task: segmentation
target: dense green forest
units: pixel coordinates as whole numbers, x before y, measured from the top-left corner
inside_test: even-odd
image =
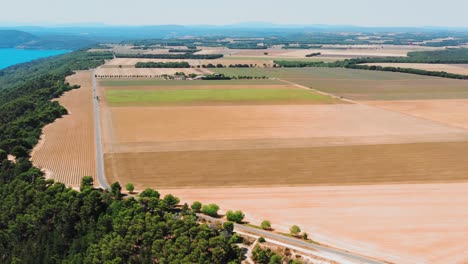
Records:
[[[149,189],[141,193],[138,198],[122,197],[120,184],[114,183],[110,191],[93,188],[92,178],[84,177],[80,192],[67,188],[63,184],[44,179],[40,171],[32,166],[28,153],[37,141],[40,134],[41,128],[67,112],[62,106],[50,100],[59,96],[64,92],[76,88],[65,83],[65,77],[74,71],[96,67],[113,56],[109,53],[89,53],[82,50],[68,54],[36,61],[9,68],[1,72],[0,83],[0,201],[0,263],[239,263],[242,257],[240,250],[235,244],[237,239],[230,230],[218,225],[199,224],[193,211],[186,206],[178,208],[179,199],[170,195],[161,198],[157,191]],[[7,159],[7,154],[16,154],[16,163]]]
[[[136,69],[137,68],[190,68],[190,64],[187,62],[143,62],[139,62],[135,64]]]

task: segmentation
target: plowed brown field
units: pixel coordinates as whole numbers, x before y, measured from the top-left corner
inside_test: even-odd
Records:
[[[46,171],[47,176],[58,181],[74,187],[78,187],[83,176],[91,176],[95,177],[96,173],[95,160],[95,145],[93,115],[92,94],[92,73],[89,71],[80,71],[73,75],[68,77],[67,80],[70,84],[82,86],[80,88],[67,92],[61,97],[57,101],[67,109],[69,114],[57,120],[43,129],[43,135],[41,140],[32,152],[32,160],[34,165]]]
[[[315,185],[341,185],[397,183],[454,182],[468,180],[468,142],[456,142],[452,143],[430,143],[385,145],[321,147],[280,149],[257,149],[206,151],[180,151],[137,153],[123,153],[105,154],[107,175],[114,175],[114,179],[124,183],[133,181],[139,189],[146,187],[163,188],[217,187],[230,186],[245,187]]]

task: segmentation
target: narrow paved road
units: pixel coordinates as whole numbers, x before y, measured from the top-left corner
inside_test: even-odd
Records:
[[[104,189],[110,189],[110,185],[109,185],[105,176],[104,163],[102,146],[101,129],[100,114],[99,103],[99,99],[97,95],[97,86],[96,73],[95,69],[92,73],[93,83],[93,96],[94,116],[95,130],[96,152],[96,160],[97,178],[99,186]]]
[[[342,250],[319,245],[286,236],[271,232],[243,225],[235,224],[235,231],[240,231],[253,234],[286,243],[292,246],[309,250],[315,250],[324,252],[342,257],[358,263],[379,264],[384,264],[387,262],[383,262]],[[197,214],[198,217],[206,220],[211,222],[218,221],[225,222],[225,220],[211,217],[201,214]]]

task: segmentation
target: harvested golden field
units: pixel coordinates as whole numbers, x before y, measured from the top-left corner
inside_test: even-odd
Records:
[[[161,194],[171,193],[180,197],[182,201],[190,204],[194,201],[200,201],[204,204],[213,203],[220,205],[222,211],[233,210],[242,210],[246,215],[246,220],[257,226],[265,219],[270,220],[274,229],[288,234],[290,226],[297,225],[315,241],[368,256],[373,256],[395,263],[430,263],[439,264],[468,262],[466,251],[468,247],[468,183],[454,183],[452,184],[410,184],[351,186],[270,187],[266,188],[254,188],[176,189],[163,190]]]
[[[422,118],[461,128],[468,129],[468,99],[454,99],[452,100],[411,100],[389,101],[365,101],[366,104],[386,109],[393,111],[411,115]]]
[[[34,165],[42,169],[46,172],[47,177],[51,178],[70,186],[78,187],[83,176],[96,176],[95,158],[96,153],[95,146],[92,91],[92,72],[88,71],[81,71],[67,78],[68,82],[73,85],[82,85],[79,89],[72,90],[66,93],[61,97],[57,101],[67,109],[69,114],[57,120],[43,129],[42,139],[32,152],[32,160]]]
[[[123,183],[132,182],[140,189],[147,187],[161,188],[234,187],[291,186],[376,184],[391,183],[442,183],[468,181],[468,142],[452,142],[450,143],[428,143],[385,145],[374,145],[269,149],[259,149],[181,151],[134,153],[109,153],[105,155],[106,174]]]
[[[98,78],[139,78],[137,77],[144,78],[155,78],[160,77],[164,75],[174,75],[178,72],[183,72],[187,75],[194,73],[195,74],[212,74],[212,71],[205,69],[180,68],[179,69],[171,68],[100,68],[96,70],[96,74]]]

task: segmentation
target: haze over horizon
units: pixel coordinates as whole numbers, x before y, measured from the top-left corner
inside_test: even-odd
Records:
[[[13,26],[28,25],[55,26],[73,24],[94,26],[99,25],[166,25],[170,24],[179,25],[229,25],[248,22],[264,22],[285,25],[347,25],[373,27],[468,27],[468,16],[464,13],[468,8],[468,2],[460,0],[446,0],[442,6],[439,1],[431,1],[415,0],[410,2],[402,0],[384,1],[358,0],[354,1],[332,0],[321,2],[302,0],[295,0],[279,3],[263,0],[254,1],[242,0],[220,4],[218,0],[201,0],[196,3],[186,1],[185,6],[182,0],[176,4],[167,2],[146,0],[138,0],[130,5],[128,1],[118,0],[101,0],[97,2],[90,0],[75,1],[49,0],[46,5],[43,1],[19,0],[2,3],[2,16],[0,25]]]

